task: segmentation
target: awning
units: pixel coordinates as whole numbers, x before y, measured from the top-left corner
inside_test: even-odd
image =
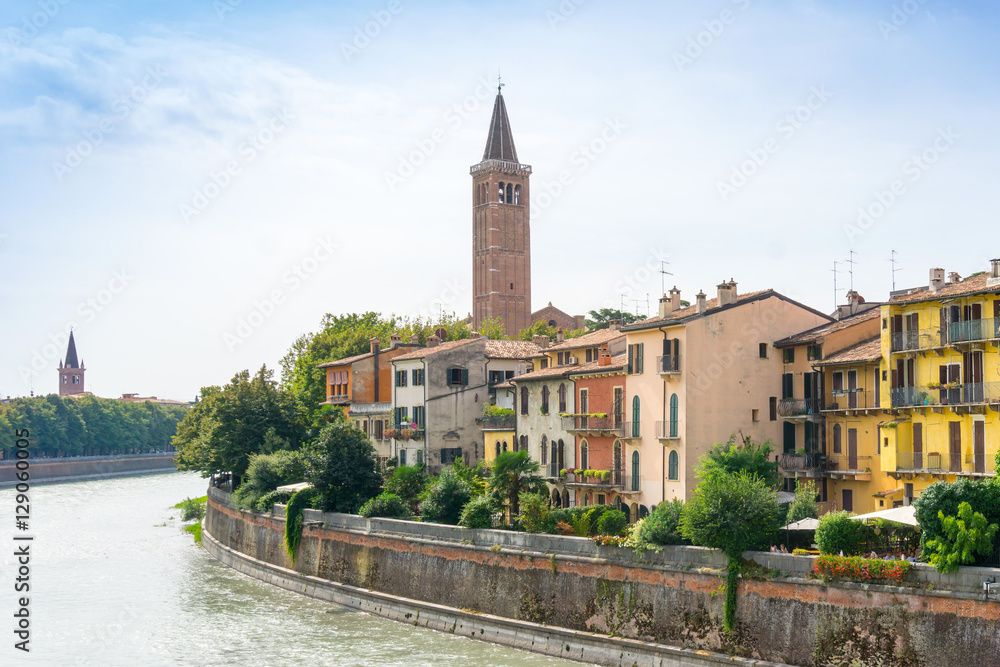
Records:
[[[818,519],[814,518],[805,518],[798,521],[794,522],[782,527],[781,530],[816,530],[819,523]]]
[[[313,485],[305,481],[300,483],[292,484],[277,487],[276,491],[286,493],[296,493],[300,491],[311,487]]]
[[[915,517],[915,506],[910,506],[893,508],[862,515],[850,517],[855,520],[883,519],[888,521],[917,527],[919,524]]]

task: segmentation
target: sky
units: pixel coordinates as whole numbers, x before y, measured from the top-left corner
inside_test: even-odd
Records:
[[[112,398],[127,392],[191,401],[202,386],[226,383],[238,370],[275,367],[298,336],[317,329],[324,314],[370,311],[413,317],[471,313],[471,166],[481,160],[499,73],[519,159],[531,165],[532,307],[552,303],[573,315],[621,304],[640,315],[655,309],[662,287],[676,285],[687,300],[732,277],[743,291],[771,288],[828,313],[851,285],[868,300],[885,300],[890,289],[926,284],[931,266],[968,276],[999,255],[997,208],[999,8],[991,3],[926,0],[635,2],[568,0],[545,2],[341,2],[8,0],[0,7],[0,396],[54,393],[68,329],[73,328],[89,391]]]

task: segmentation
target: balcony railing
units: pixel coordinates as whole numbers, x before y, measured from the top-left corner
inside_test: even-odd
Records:
[[[424,440],[425,431],[424,428],[390,428],[385,430],[385,437],[389,439],[393,439],[406,441],[411,440]]]
[[[831,391],[826,393],[823,408],[824,411],[848,410],[863,409],[874,409],[879,407],[875,398],[874,392],[869,392],[862,388],[844,389]]]
[[[777,404],[777,412],[779,416],[786,417],[790,417],[807,416],[820,413],[817,399],[780,399]]]
[[[586,477],[580,473],[567,473],[563,479],[564,483],[568,485],[582,485],[600,488],[616,489],[628,492],[628,491],[637,492],[640,490],[640,478],[631,475],[627,475],[623,472],[613,472],[607,479],[601,479],[593,477]]]
[[[620,417],[610,416],[601,417],[578,415],[562,417],[562,430],[573,432],[574,431],[607,435],[616,435],[623,438],[626,434],[625,427],[626,422],[622,421]]]
[[[824,469],[826,472],[849,473],[870,473],[871,469],[871,456],[852,456],[848,454],[834,454],[828,456]]]
[[[908,472],[946,472],[950,470],[951,462],[948,452],[924,452],[896,451],[896,470]]]
[[[666,355],[657,357],[657,368],[659,373],[664,374],[679,373],[679,355]]]
[[[670,427],[671,421],[656,421],[656,437],[659,439],[668,439],[679,438],[680,429],[679,428],[679,423],[675,423],[673,430]]]
[[[916,386],[912,387],[903,387],[892,389],[892,407],[931,407],[969,405],[1000,404],[1000,382],[990,382],[988,383],[976,383]]]
[[[515,428],[516,420],[514,416],[494,416],[492,417],[481,417],[476,420],[481,429],[488,430],[512,430]]]
[[[985,318],[983,319],[949,323],[944,327],[935,327],[892,333],[891,338],[891,348],[892,352],[933,349],[947,346],[951,344],[990,340],[1000,338],[1000,318]]]
[[[637,438],[641,437],[641,422],[637,421],[632,422],[622,422],[622,429],[623,432],[621,437],[628,438]]]
[[[825,467],[827,456],[816,452],[810,452],[808,453],[786,453],[781,456],[780,467],[786,471],[800,471],[817,470]]]

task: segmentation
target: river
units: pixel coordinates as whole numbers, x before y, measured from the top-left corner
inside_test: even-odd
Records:
[[[158,475],[38,486],[32,488],[30,529],[20,535],[31,535],[30,654],[14,649],[14,613],[19,595],[13,592],[15,575],[14,543],[14,489],[0,489],[0,535],[3,563],[0,585],[0,665],[98,666],[103,665],[433,665],[437,667],[456,665],[580,665],[574,663],[409,626],[321,602],[256,581],[217,562],[183,530],[178,511],[171,506],[187,497],[204,496],[207,482],[194,473],[171,473]]]

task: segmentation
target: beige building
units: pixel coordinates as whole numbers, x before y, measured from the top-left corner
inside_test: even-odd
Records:
[[[676,287],[661,299],[659,315],[622,328],[627,337],[628,370],[626,405],[629,421],[640,421],[638,438],[630,441],[626,459],[638,450],[642,463],[639,505],[647,508],[664,501],[688,498],[698,481],[695,475],[698,459],[716,443],[726,441],[734,434],[748,436],[757,441],[780,443],[781,429],[775,410],[779,388],[775,385],[782,372],[782,360],[772,347],[772,341],[832,321],[830,317],[769,289],[739,295],[734,280],[718,285],[717,297],[709,300],[703,292],[698,294],[694,305],[682,307],[680,292]]]

